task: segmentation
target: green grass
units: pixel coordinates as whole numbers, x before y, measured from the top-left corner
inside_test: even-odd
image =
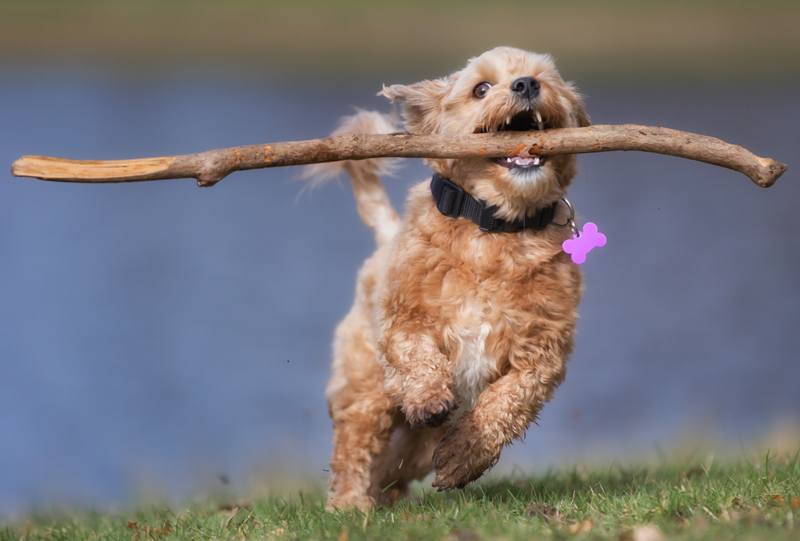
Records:
[[[527,478],[490,479],[459,492],[440,494],[422,488],[410,499],[394,507],[365,514],[357,512],[325,512],[322,489],[281,496],[267,496],[248,503],[230,504],[208,503],[178,510],[159,506],[121,514],[85,513],[81,514],[38,516],[0,527],[0,540],[25,539],[81,540],[86,539],[164,540],[179,539],[447,539],[457,541],[484,539],[576,538],[585,539],[645,539],[636,528],[645,525],[654,526],[669,539],[800,539],[800,452],[792,456],[778,458],[768,454],[752,461],[720,462],[710,460],[648,466],[559,470]]]

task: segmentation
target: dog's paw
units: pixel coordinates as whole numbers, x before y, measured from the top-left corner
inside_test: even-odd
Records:
[[[443,387],[435,391],[430,391],[422,393],[417,393],[413,396],[408,396],[403,399],[401,408],[408,422],[414,427],[424,427],[422,426],[434,427],[439,426],[444,423],[452,412],[456,409],[457,405],[455,398],[451,390],[447,387]]]
[[[469,423],[457,425],[446,434],[435,449],[433,457],[433,464],[435,471],[435,477],[432,486],[440,491],[462,488],[479,477],[496,463],[500,456],[500,448],[488,444],[481,437],[478,431],[470,429]]]

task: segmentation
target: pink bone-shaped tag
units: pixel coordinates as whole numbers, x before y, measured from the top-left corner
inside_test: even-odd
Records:
[[[597,225],[591,222],[587,222],[583,227],[579,235],[574,234],[572,239],[565,240],[562,244],[563,251],[570,255],[573,263],[580,265],[586,261],[587,254],[595,248],[599,248],[605,246],[607,241],[606,235],[599,232]]]

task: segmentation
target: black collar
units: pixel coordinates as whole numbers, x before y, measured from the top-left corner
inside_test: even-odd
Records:
[[[441,175],[434,173],[431,182],[431,189],[437,209],[444,215],[453,218],[464,217],[477,224],[483,232],[518,232],[526,229],[541,230],[553,222],[558,201],[538,210],[535,214],[514,221],[510,221],[493,217],[498,207],[494,206],[488,206],[486,202],[476,199],[459,186]]]

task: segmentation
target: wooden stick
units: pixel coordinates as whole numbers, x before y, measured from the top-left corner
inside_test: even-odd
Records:
[[[96,183],[195,178],[200,186],[211,186],[234,171],[251,169],[381,157],[417,157],[440,158],[497,157],[528,154],[542,156],[560,154],[590,153],[618,150],[636,150],[676,156],[705,162],[742,172],[760,187],[770,187],[786,169],[787,165],[754,154],[741,146],[733,145],[713,137],[665,128],[634,125],[597,125],[583,128],[552,129],[544,131],[488,133],[458,136],[397,134],[379,135],[343,135],[311,140],[232,147],[191,154],[150,158],[108,161],[83,161],[41,156],[23,156],[12,165],[13,175],[58,181]]]

